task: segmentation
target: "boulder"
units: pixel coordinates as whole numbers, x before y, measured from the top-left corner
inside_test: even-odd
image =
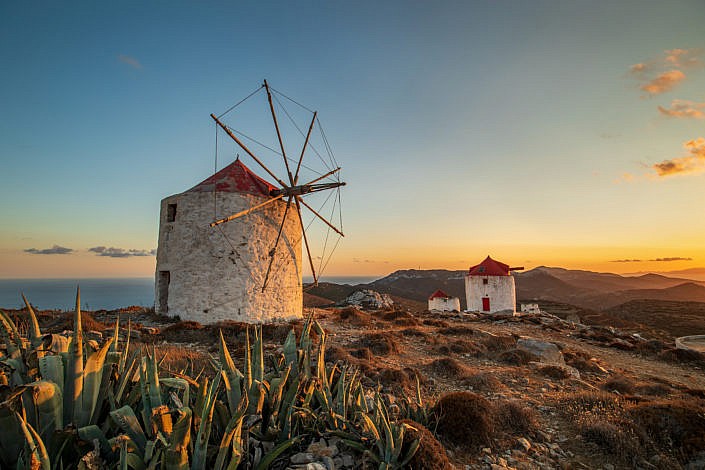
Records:
[[[564,359],[562,354],[558,347],[553,343],[552,343],[530,338],[520,338],[517,342],[517,349],[526,351],[538,357],[542,363],[564,364]]]
[[[346,306],[351,305],[366,309],[385,309],[393,307],[393,301],[388,294],[382,294],[373,290],[363,289],[354,292],[341,302],[338,304],[341,306]]]

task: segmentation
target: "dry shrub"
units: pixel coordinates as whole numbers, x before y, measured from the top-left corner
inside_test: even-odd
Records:
[[[162,329],[162,333],[168,333],[176,331],[193,330],[199,330],[205,327],[201,323],[194,321],[180,321],[170,325]]]
[[[656,396],[660,397],[668,395],[671,393],[671,388],[665,384],[657,383],[644,383],[637,386],[637,393],[643,395],[652,396]]]
[[[682,391],[687,394],[691,396],[696,397],[701,399],[705,399],[705,390],[701,389],[694,389],[687,387],[683,388],[682,387]]]
[[[426,342],[433,343],[435,342],[435,338],[434,338],[425,332],[415,327],[411,327],[400,331],[403,336],[410,337],[417,337],[426,340]]]
[[[606,419],[610,417],[617,419],[622,415],[627,403],[625,399],[619,396],[602,391],[587,391],[572,394],[568,394],[560,400],[560,408],[568,414],[573,419],[583,420],[598,416],[602,419]]]
[[[467,377],[471,373],[471,369],[470,369],[456,360],[451,358],[442,358],[432,361],[429,365],[431,370],[438,375],[449,378],[460,379]]]
[[[334,363],[340,361],[346,363],[353,363],[354,359],[352,358],[350,353],[345,349],[341,347],[337,346],[331,346],[326,348],[325,355],[325,361]]]
[[[461,354],[468,354],[475,357],[478,357],[486,353],[486,348],[482,344],[460,339],[462,340],[456,340],[451,342],[449,346],[451,352]]]
[[[386,355],[398,352],[398,346],[392,335],[385,333],[373,333],[371,334],[367,334],[360,338],[352,344],[353,347],[362,348],[368,348],[373,354],[380,355]]]
[[[492,418],[494,410],[492,404],[481,396],[471,392],[452,392],[441,397],[431,411],[436,420],[436,431],[438,435],[446,439],[453,444],[473,449],[480,445],[488,445],[494,430]]]
[[[536,411],[517,400],[502,400],[496,403],[496,422],[505,432],[516,435],[532,434],[537,430],[539,425]]]
[[[687,362],[705,364],[705,355],[696,351],[677,348],[663,350],[658,356],[659,359],[669,362],[674,362],[678,363]]]
[[[633,394],[635,390],[635,383],[630,379],[624,376],[620,375],[615,375],[606,380],[602,385],[602,389],[609,391],[615,391],[621,394]]]
[[[447,321],[438,319],[427,319],[422,321],[424,325],[438,327],[445,328],[449,327],[449,323]]]
[[[483,343],[487,350],[491,352],[502,352],[511,350],[516,347],[516,340],[513,336],[507,335],[489,335],[483,339]]]
[[[360,359],[369,361],[373,360],[374,357],[370,349],[366,348],[359,348],[355,349],[349,350],[349,354],[354,357]]]
[[[497,357],[498,360],[504,363],[517,366],[530,364],[528,363],[533,362],[537,362],[541,359],[537,355],[521,349],[512,349],[500,353]]]
[[[408,312],[397,310],[382,314],[382,319],[386,321],[392,322],[398,325],[403,326],[417,326],[421,324],[421,322]]]
[[[410,470],[451,470],[454,468],[449,460],[444,447],[426,427],[412,420],[407,419],[400,421],[412,427],[413,428],[406,428],[403,446],[402,455],[406,455],[412,442],[419,439],[419,445],[416,452],[412,458],[408,463],[406,468]]]
[[[438,330],[438,333],[442,335],[460,335],[469,336],[474,335],[478,333],[475,329],[469,327],[463,326],[452,326],[448,327],[445,327]]]
[[[463,385],[471,387],[473,390],[485,392],[497,392],[506,388],[503,383],[498,380],[495,376],[490,373],[484,372],[468,375],[463,381]]]
[[[337,315],[340,320],[348,324],[355,326],[369,326],[372,322],[370,315],[357,309],[353,307],[347,307],[337,311]]]
[[[634,462],[639,453],[640,443],[636,435],[628,429],[616,426],[615,424],[602,420],[598,420],[581,426],[580,433],[585,441],[594,444],[603,452],[623,462]]]
[[[657,340],[648,340],[646,341],[642,341],[637,344],[637,348],[640,352],[654,354],[659,353],[669,347],[663,341]]]
[[[102,331],[109,327],[101,322],[95,319],[94,315],[89,312],[81,312],[81,324],[84,331]]]
[[[582,351],[574,350],[563,351],[563,356],[566,364],[576,369],[581,372],[598,373],[598,374],[604,372],[598,363],[592,359],[590,355]]]
[[[543,375],[550,378],[558,380],[563,380],[571,377],[570,371],[564,367],[553,365],[547,365],[539,367],[538,371]]]
[[[672,400],[638,404],[628,413],[636,426],[652,439],[654,443],[666,453],[670,454],[682,462],[686,462],[701,452],[705,452],[705,402],[698,400]]]
[[[379,370],[377,378],[380,383],[389,388],[395,391],[401,392],[414,389],[416,384],[415,383],[414,374],[406,370],[401,370],[393,368],[384,368]]]

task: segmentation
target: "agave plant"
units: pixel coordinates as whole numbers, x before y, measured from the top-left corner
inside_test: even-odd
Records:
[[[368,407],[369,393],[361,386],[359,370],[343,364],[325,364],[326,333],[311,316],[306,319],[299,339],[292,328],[281,347],[281,354],[265,357],[262,326],[247,330],[242,371],[237,368],[221,331],[218,358],[211,358],[217,374],[194,378],[185,373],[160,372],[157,350],[145,348],[129,353],[131,325],[128,321],[126,340],[119,349],[120,331],[118,318],[112,337],[101,343],[84,340],[81,323],[80,294],[77,290],[73,332],[69,335],[42,335],[35,313],[26,299],[29,337],[24,339],[10,317],[0,310],[0,336],[6,347],[0,361],[0,419],[0,463],[5,467],[41,469],[107,467],[112,468],[201,470],[207,468],[234,470],[240,466],[264,470],[295,448],[321,436],[340,436],[353,451],[363,453],[381,469],[400,468],[413,456],[418,441],[402,450],[405,426],[391,419],[378,393]],[[313,333],[318,337],[316,348]]]

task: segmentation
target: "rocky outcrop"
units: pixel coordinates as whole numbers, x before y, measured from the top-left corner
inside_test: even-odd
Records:
[[[337,305],[344,306],[354,306],[366,309],[384,309],[391,308],[394,302],[389,295],[380,293],[373,290],[363,289],[354,292]]]

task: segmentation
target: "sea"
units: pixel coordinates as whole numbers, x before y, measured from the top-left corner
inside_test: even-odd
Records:
[[[81,295],[81,307],[86,310],[115,309],[131,306],[141,306],[150,307],[154,305],[154,277],[147,278],[98,278],[76,279],[0,279],[0,307],[8,309],[23,308],[24,304],[21,296],[22,292],[33,305],[39,309],[72,310],[75,305],[76,288],[80,285]],[[359,276],[324,276],[318,281],[352,285],[370,283],[379,277]],[[311,278],[304,277],[304,283],[312,282]]]

